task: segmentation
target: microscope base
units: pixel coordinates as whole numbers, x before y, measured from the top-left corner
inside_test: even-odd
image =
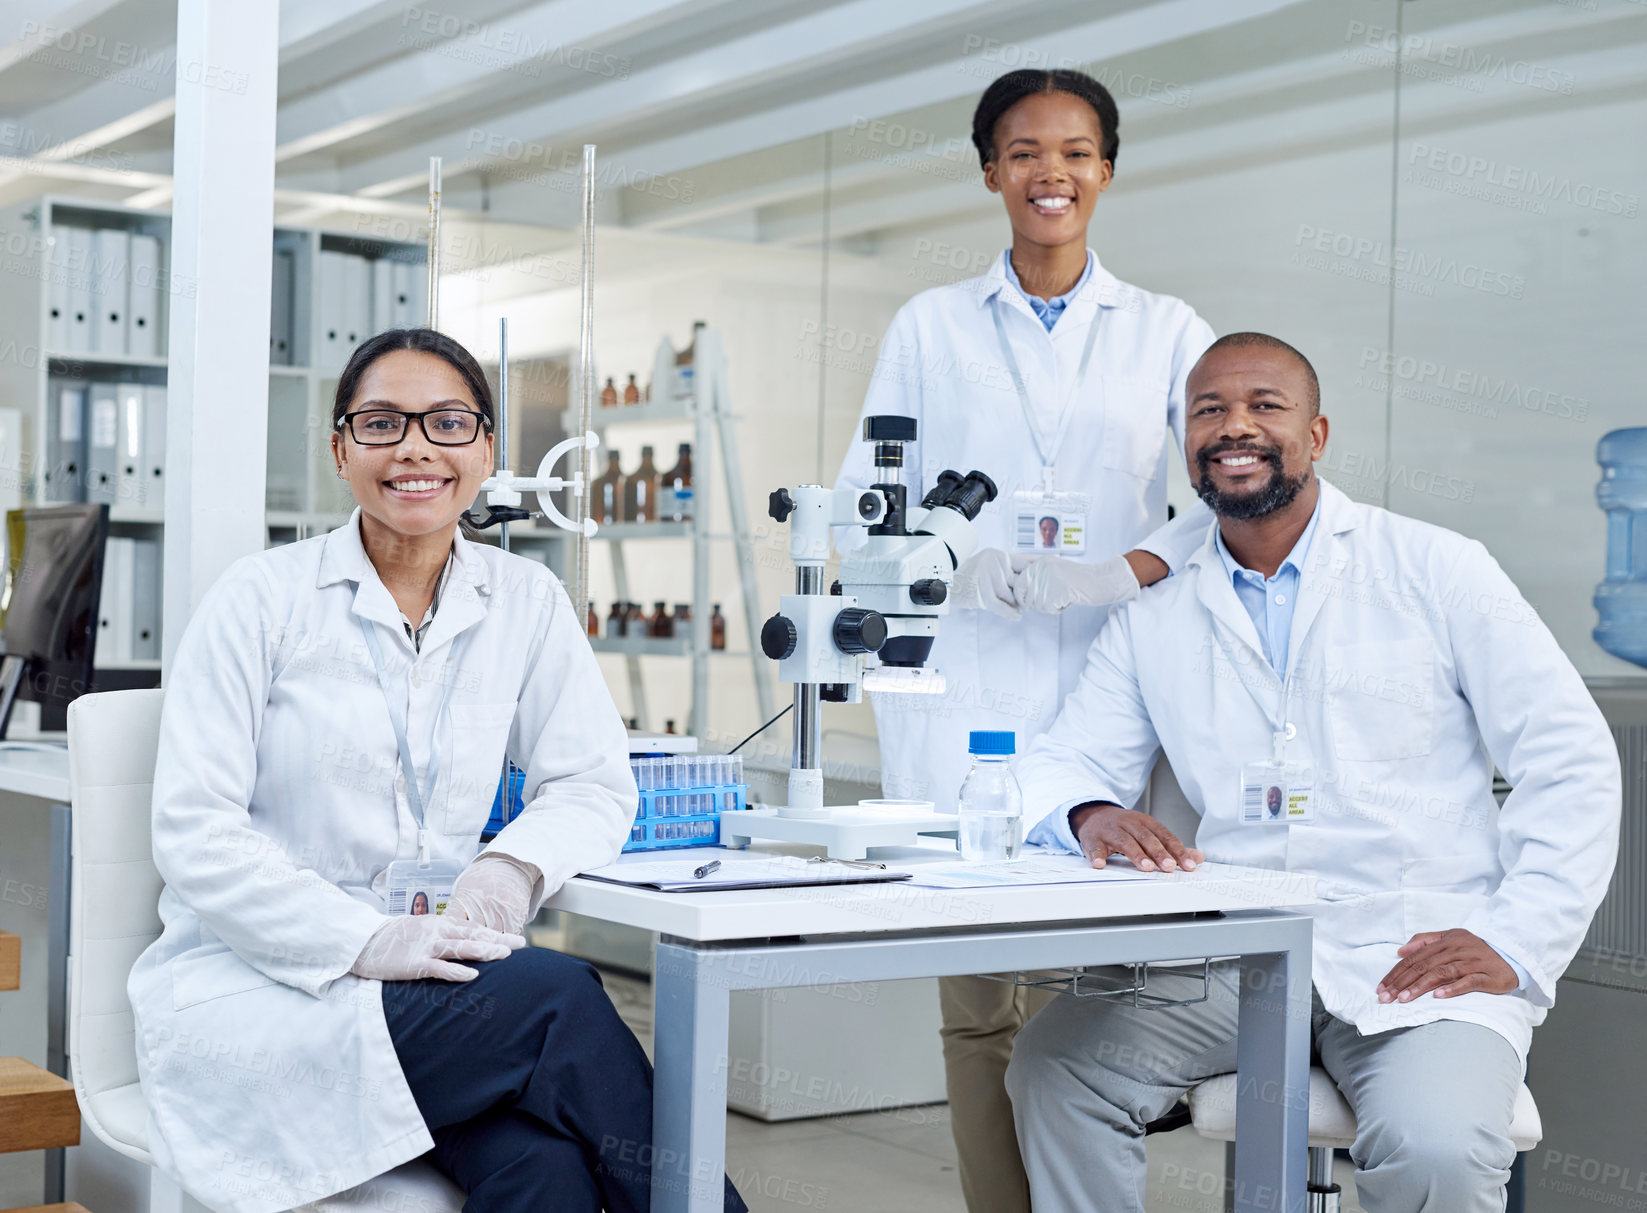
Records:
[[[871,848],[911,845],[932,837],[956,838],[959,824],[955,815],[927,811],[892,815],[886,813],[861,811],[854,805],[828,807],[824,817],[796,818],[779,816],[779,809],[769,808],[721,813],[721,844],[735,848],[744,846],[756,838],[824,846],[829,858],[864,859]]]

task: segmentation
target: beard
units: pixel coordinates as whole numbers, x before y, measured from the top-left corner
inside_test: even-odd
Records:
[[[1266,516],[1291,504],[1309,480],[1311,473],[1309,467],[1295,477],[1286,476],[1280,448],[1249,444],[1215,444],[1196,453],[1196,464],[1199,475],[1196,490],[1202,501],[1219,517],[1237,520],[1248,520]],[[1258,487],[1240,492],[1230,492],[1218,489],[1212,483],[1210,469],[1213,458],[1233,452],[1258,456],[1269,465],[1270,473],[1266,481]]]

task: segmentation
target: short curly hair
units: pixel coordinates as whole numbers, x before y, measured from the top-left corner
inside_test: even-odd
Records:
[[[996,123],[1011,107],[1028,96],[1046,92],[1062,92],[1082,99],[1092,106],[1098,118],[1101,134],[1100,156],[1114,165],[1119,145],[1117,104],[1109,90],[1097,80],[1083,72],[1071,69],[1034,70],[1024,69],[1007,73],[991,83],[980,99],[974,113],[972,139],[980,157],[981,168],[995,159],[994,135]]]

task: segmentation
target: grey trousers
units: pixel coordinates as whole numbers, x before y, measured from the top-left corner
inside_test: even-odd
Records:
[[[1143,1213],[1146,1170],[1144,1125],[1166,1113],[1185,1091],[1207,1077],[1235,1071],[1239,968],[1233,961],[1214,966],[1206,1003],[1152,1011],[1061,995],[1020,1031],[1006,1079],[1034,1208],[1052,1213]],[[1523,1068],[1511,1044],[1487,1027],[1450,1020],[1368,1036],[1324,1012],[1317,997],[1311,1028],[1314,1058],[1333,1078],[1357,1115],[1358,1135],[1352,1151],[1359,1202],[1370,1213],[1502,1213],[1514,1149],[1508,1133]],[[1192,998],[1200,989],[1199,975],[1151,972],[1151,993]]]

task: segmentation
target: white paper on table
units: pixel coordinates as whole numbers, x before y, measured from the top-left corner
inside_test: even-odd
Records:
[[[969,888],[1086,883],[1106,883],[1151,879],[1157,874],[1141,872],[1124,861],[1112,860],[1104,869],[1094,869],[1084,857],[1052,852],[1026,853],[1018,860],[980,863],[960,861],[912,866],[911,884],[928,887],[951,888]]]
[[[751,884],[775,887],[904,881],[908,869],[869,868],[833,862],[812,863],[794,856],[733,856],[724,851],[699,851],[691,857],[616,863],[587,871],[580,875],[605,881],[672,892]],[[722,866],[700,878],[694,877],[694,870],[718,859]]]

